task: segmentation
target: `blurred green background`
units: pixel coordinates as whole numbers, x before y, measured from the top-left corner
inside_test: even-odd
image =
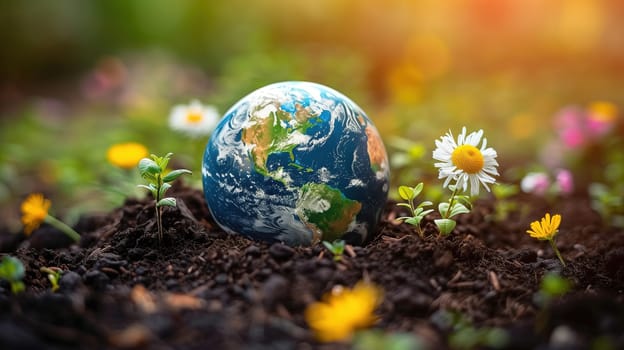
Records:
[[[284,80],[310,80],[339,90],[358,103],[376,124],[393,160],[393,185],[436,178],[430,156],[435,140],[450,129],[457,134],[465,124],[469,131],[483,129],[510,181],[519,180],[513,169],[540,166],[540,152],[556,135],[552,116],[568,105],[584,108],[597,100],[623,107],[624,55],[624,2],[617,0],[477,0],[423,1],[326,0],[304,1],[105,0],[99,1],[63,0],[6,1],[0,2],[0,40],[4,46],[0,55],[0,213],[9,229],[19,229],[19,203],[28,192],[41,191],[52,198],[54,210],[71,220],[83,212],[105,211],[120,203],[129,191],[128,181],[138,181],[135,175],[113,167],[106,162],[106,149],[117,142],[141,142],[153,153],[173,152],[179,165],[195,170],[194,185],[200,184],[201,149],[206,140],[191,140],[167,128],[170,107],[196,99],[216,106],[221,113],[246,94],[266,84]]]

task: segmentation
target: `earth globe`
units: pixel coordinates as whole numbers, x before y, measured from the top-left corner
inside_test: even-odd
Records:
[[[271,242],[282,242],[289,245],[307,245],[320,241],[344,240],[350,244],[361,244],[371,239],[376,232],[379,220],[387,199],[389,183],[389,164],[386,151],[378,131],[362,109],[344,95],[328,87],[310,82],[289,81],[272,84],[261,88],[244,97],[228,110],[212,134],[205,149],[202,166],[203,189],[208,207],[216,223],[226,232]]]

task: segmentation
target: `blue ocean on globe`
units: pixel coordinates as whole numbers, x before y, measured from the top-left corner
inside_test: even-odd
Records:
[[[283,242],[290,245],[305,245],[321,241],[344,240],[352,244],[361,244],[371,239],[376,232],[379,219],[387,200],[389,176],[389,163],[381,137],[372,122],[356,104],[340,93],[323,85],[307,82],[281,82],[262,87],[243,98],[227,112],[216,128],[206,146],[202,167],[203,188],[208,207],[215,221],[227,232],[271,242]]]

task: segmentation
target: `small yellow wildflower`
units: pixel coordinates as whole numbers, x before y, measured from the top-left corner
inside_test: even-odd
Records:
[[[50,200],[45,199],[43,195],[39,193],[35,193],[29,195],[24,201],[21,206],[22,215],[22,222],[24,225],[24,233],[29,236],[34,230],[38,228],[48,215],[48,211],[51,205]]]
[[[382,291],[374,285],[362,282],[357,284],[351,289],[347,289],[339,287],[333,289],[331,293],[327,294],[323,297],[323,301],[310,304],[305,311],[305,318],[310,327],[319,341],[324,342],[342,341],[350,339],[355,330],[368,327],[372,325],[378,320],[374,313],[375,308],[380,304],[382,297]]]
[[[120,168],[127,169],[135,168],[141,159],[148,156],[148,150],[144,145],[134,142],[129,142],[127,143],[122,143],[116,144],[110,147],[107,152],[107,159],[109,163]]]
[[[535,221],[531,223],[531,230],[526,231],[531,237],[536,238],[540,240],[552,240],[558,231],[558,228],[561,222],[561,215],[557,214],[552,216],[548,213],[546,213],[545,217],[541,219],[541,222]]]
[[[49,214],[48,212],[52,202],[39,193],[35,193],[29,195],[22,203],[21,207],[22,215],[22,222],[24,226],[24,233],[28,236],[44,222],[44,221],[61,231],[77,243],[80,239],[80,235],[70,227]]]
[[[530,224],[531,229],[526,231],[531,237],[541,240],[548,240],[551,246],[558,258],[561,262],[564,267],[565,263],[558,249],[554,240],[555,235],[558,233],[558,229],[561,222],[561,215],[556,214],[551,217],[550,213],[546,213],[544,217],[539,221],[535,221]]]

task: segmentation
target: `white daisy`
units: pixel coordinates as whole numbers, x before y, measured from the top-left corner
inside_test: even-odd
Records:
[[[177,105],[172,108],[169,118],[169,124],[172,129],[185,133],[192,137],[198,137],[210,134],[214,129],[219,119],[219,115],[217,110],[214,106],[208,105],[204,105],[200,102],[194,99],[189,105]]]
[[[439,179],[446,178],[443,186],[447,187],[452,180],[456,181],[455,186],[465,192],[469,183],[471,196],[478,195],[480,184],[482,184],[487,191],[490,191],[488,184],[493,184],[497,181],[492,175],[499,175],[497,169],[498,164],[496,160],[497,154],[493,148],[486,148],[488,141],[484,138],[480,148],[477,148],[483,135],[483,129],[466,135],[466,128],[462,127],[462,132],[458,137],[456,142],[450,131],[435,142],[437,148],[433,152],[433,158],[439,162],[435,163],[435,167],[439,168]]]

